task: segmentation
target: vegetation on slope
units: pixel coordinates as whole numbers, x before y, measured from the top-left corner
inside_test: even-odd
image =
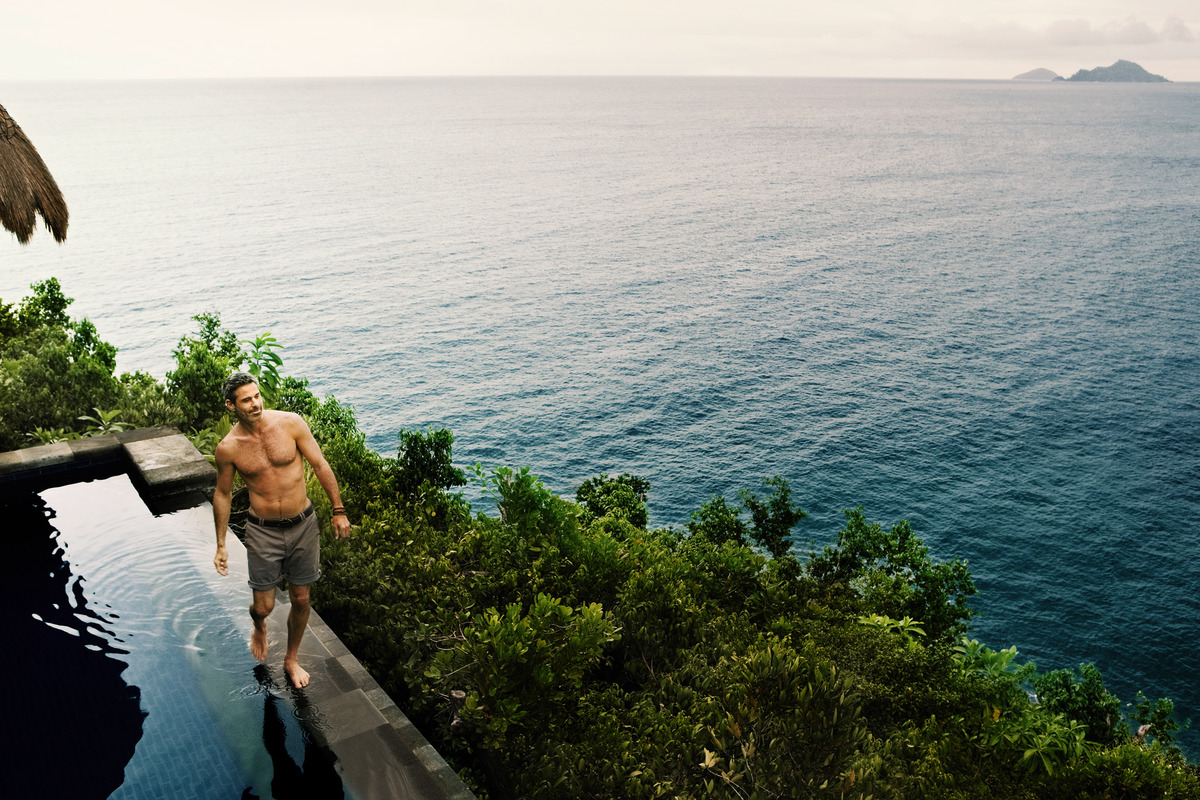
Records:
[[[781,476],[739,494],[736,505],[716,496],[697,510],[683,530],[648,528],[648,482],[633,475],[598,475],[581,485],[573,501],[553,495],[527,468],[456,469],[449,430],[401,431],[395,458],[370,452],[349,406],[312,395],[305,380],[280,376],[279,344],[267,335],[241,343],[211,315],[198,315],[199,335],[182,339],[164,386],[143,375],[113,377],[116,350],[98,340],[90,323],[68,321],[59,285],[47,281],[19,306],[0,306],[0,442],[22,444],[96,429],[82,418],[177,423],[209,450],[226,428],[217,387],[229,369],[248,363],[277,407],[304,414],[342,483],[344,502],[361,528],[349,541],[328,536],[328,506],[314,482],[311,492],[326,528],[322,582],[313,595],[322,615],[479,795],[496,798],[674,797],[771,798],[1200,798],[1200,774],[1176,749],[1171,701],[1142,699],[1128,720],[1092,665],[1040,674],[1032,664],[1016,665],[1016,648],[995,651],[968,637],[973,582],[964,561],[937,562],[905,521],[885,529],[854,508],[831,544],[812,553],[791,546],[790,530],[803,516]],[[491,513],[474,513],[455,488],[477,480],[495,504]]]

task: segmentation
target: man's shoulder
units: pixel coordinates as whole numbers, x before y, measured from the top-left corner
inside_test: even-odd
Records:
[[[275,410],[264,412],[269,423],[268,430],[276,432],[270,435],[278,435],[280,432],[298,442],[311,434],[307,424],[302,416],[289,411]]]
[[[236,454],[239,444],[235,428],[226,434],[217,445],[214,451],[214,456],[218,462],[231,462]]]
[[[272,424],[279,425],[289,429],[294,429],[303,427],[307,427],[303,417],[293,412],[288,411],[271,409],[264,412],[269,415]]]

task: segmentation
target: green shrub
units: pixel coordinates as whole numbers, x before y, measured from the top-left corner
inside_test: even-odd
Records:
[[[462,639],[437,654],[425,674],[448,689],[463,687],[467,693],[460,710],[466,735],[476,740],[483,749],[502,752],[553,725],[554,717],[573,707],[588,673],[599,663],[604,646],[618,637],[610,616],[596,604],[574,609],[545,594],[538,594],[527,608],[514,602],[501,611],[492,607],[475,616],[463,630]]]
[[[1155,741],[1168,752],[1178,752],[1175,742],[1177,733],[1190,727],[1190,719],[1180,724],[1174,717],[1174,702],[1168,698],[1162,698],[1152,701],[1140,691],[1136,695],[1135,710],[1131,716],[1133,721],[1139,725],[1138,738],[1143,741],[1149,739]]]
[[[847,597],[851,606],[862,605],[869,612],[897,618],[909,616],[924,623],[927,634],[933,640],[952,641],[966,629],[966,623],[974,613],[966,603],[976,590],[966,562],[956,559],[946,563],[934,562],[927,549],[905,520],[886,531],[877,523],[867,523],[862,508],[845,511],[847,525],[838,533],[836,545],[812,556],[809,563],[809,573],[832,592]]]
[[[716,796],[807,797],[826,792],[833,797],[835,791],[852,785],[851,769],[868,735],[854,687],[833,664],[804,656],[781,642],[758,644],[742,654],[723,659],[719,667],[723,675],[722,719],[707,731],[715,749],[705,749],[703,764],[705,789]]]
[[[1148,747],[1130,742],[1112,748],[1093,752],[1089,757],[1067,764],[1055,785],[1055,793],[1045,796],[1067,800],[1193,800],[1200,797],[1200,778],[1195,765],[1189,764],[1180,757],[1157,746]]]
[[[765,499],[761,501],[756,494],[747,488],[738,492],[743,509],[750,514],[752,522],[750,534],[756,543],[777,558],[787,553],[790,548],[790,533],[792,528],[807,516],[801,509],[792,505],[789,485],[780,475],[762,480],[762,487],[775,490]]]
[[[134,427],[150,427],[164,425],[180,426],[183,421],[183,412],[172,403],[164,386],[147,373],[139,371],[134,373],[123,373],[119,379],[123,392],[122,409],[125,415],[124,419]]]
[[[686,527],[689,534],[694,537],[701,537],[715,544],[719,545],[729,542],[743,547],[749,540],[749,525],[740,518],[740,509],[731,507],[723,496],[718,495],[710,498],[700,508],[693,512]]]
[[[18,305],[0,303],[0,451],[38,443],[49,437],[36,431],[61,431],[64,437],[84,432],[85,426],[79,418],[92,413],[96,407],[120,411],[126,398],[122,385],[114,375],[116,348],[100,339],[94,325],[86,319],[70,321],[65,311],[73,301],[63,295],[58,281],[52,278],[32,285],[33,293]]]
[[[352,407],[341,403],[331,396],[320,402],[305,399],[293,385],[283,385],[280,395],[302,411],[307,409],[307,422],[325,457],[338,479],[343,504],[353,519],[360,516],[372,500],[385,495],[394,463],[366,447],[365,435],[359,428]],[[325,493],[316,487],[309,496],[323,498]]]
[[[739,492],[740,506],[730,506],[723,496],[713,496],[692,514],[686,528],[691,535],[704,537],[717,544],[732,542],[739,545],[746,545],[752,541],[775,557],[783,557],[791,547],[790,530],[808,515],[790,503],[790,485],[779,475],[763,480],[762,488],[773,488],[773,492],[763,501],[752,491],[747,488]],[[742,513],[749,513],[752,522],[747,523],[742,517]]]
[[[228,413],[222,391],[224,382],[230,373],[241,368],[246,358],[235,335],[221,328],[219,313],[201,313],[191,318],[199,324],[198,336],[183,336],[173,352],[176,368],[166,374],[169,401],[182,412],[184,429],[193,431],[211,427]]]
[[[282,365],[282,357],[275,351],[284,347],[270,332],[258,335],[255,339],[242,341],[249,348],[246,353],[247,371],[255,380],[265,401],[273,406],[278,402],[282,380],[278,370]]]
[[[1033,681],[1033,687],[1042,706],[1049,712],[1060,714],[1085,726],[1088,740],[1106,746],[1115,746],[1128,738],[1128,732],[1125,728],[1120,711],[1120,700],[1105,689],[1100,671],[1093,664],[1080,664],[1081,680],[1076,680],[1073,670],[1057,670],[1035,677]]]
[[[608,517],[624,520],[636,528],[645,529],[648,523],[648,509],[646,503],[646,496],[649,490],[649,482],[642,478],[625,473],[610,479],[606,473],[584,481],[577,489],[575,499],[581,510],[580,523],[587,526],[599,518]]]

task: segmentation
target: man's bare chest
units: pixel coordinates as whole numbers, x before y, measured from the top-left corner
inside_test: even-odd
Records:
[[[253,476],[286,468],[299,460],[299,452],[294,439],[286,435],[279,435],[250,439],[240,442],[234,460],[236,469],[245,476]]]

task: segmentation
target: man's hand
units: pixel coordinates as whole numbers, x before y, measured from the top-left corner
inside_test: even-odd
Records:
[[[332,525],[338,538],[345,539],[350,535],[351,527],[348,517],[344,514],[337,514],[332,517]]]
[[[213,561],[215,567],[218,573],[223,576],[228,576],[228,552],[226,546],[219,546],[216,551],[216,554]]]

